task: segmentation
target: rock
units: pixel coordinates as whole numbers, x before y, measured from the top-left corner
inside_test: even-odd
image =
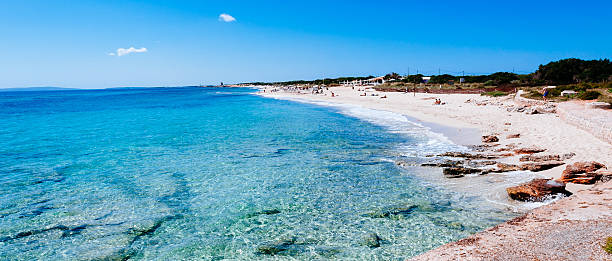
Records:
[[[421,166],[436,167],[454,167],[463,165],[464,161],[457,161],[447,160],[443,162],[430,162],[421,164]]]
[[[545,162],[528,163],[522,164],[520,167],[521,170],[527,170],[531,171],[536,172],[547,170],[565,164],[564,162],[560,161],[543,161]]]
[[[540,106],[536,107],[535,109],[536,113],[542,114],[549,113],[556,113],[556,106],[551,104],[546,104],[548,105]]]
[[[497,142],[499,141],[499,138],[493,135],[485,135],[487,136],[482,136],[482,142],[488,143]]]
[[[497,169],[494,170],[497,170],[492,172],[503,172],[516,171],[520,170],[520,167],[516,165],[510,164],[501,163],[497,163]]]
[[[507,135],[506,139],[507,137],[507,139],[520,138],[520,134],[518,133],[514,134]]]
[[[534,114],[538,114],[539,112],[534,108],[528,108],[524,110],[524,113],[533,115]]]
[[[402,218],[408,216],[414,212],[415,211],[419,209],[419,205],[409,205],[411,206],[403,207],[405,206],[399,207],[394,207],[386,209],[384,209],[378,212],[374,212],[366,214],[364,216],[372,218],[386,218],[395,219]]]
[[[468,166],[477,168],[478,167],[482,167],[492,165],[494,165],[498,162],[490,160],[489,160],[486,160],[482,161],[468,161],[467,164]]]
[[[365,237],[364,241],[364,245],[365,245],[371,248],[375,248],[380,247],[382,239],[375,233],[370,233],[369,235]]]
[[[609,181],[612,180],[612,172],[608,171],[601,171],[597,172],[600,173],[602,175],[598,182],[600,182],[604,183]]]
[[[603,174],[596,172],[596,171],[605,167],[602,163],[594,162],[577,162],[573,164],[568,165],[563,172],[561,177],[559,180],[566,183],[587,184],[593,184],[602,178]]]
[[[521,201],[536,201],[540,202],[553,195],[558,194],[569,196],[572,193],[565,189],[565,184],[560,182],[555,181],[551,179],[535,179],[529,182],[521,184],[517,186],[507,188],[506,190],[510,198]]]
[[[563,160],[565,160],[570,159],[576,155],[575,153],[571,152],[572,153],[567,153],[562,155],[561,158]]]
[[[499,146],[499,144],[482,144],[478,145],[470,145],[467,147],[474,151],[480,152],[484,152],[489,150],[490,148]]]
[[[289,239],[277,241],[273,243],[262,245],[258,247],[257,248],[256,253],[259,254],[271,255],[273,256],[282,252],[289,250],[294,243],[295,243],[295,238],[290,238],[292,239]]]
[[[479,169],[460,167],[452,167],[450,168],[445,168],[443,171],[444,176],[448,178],[458,178],[463,177],[467,174],[471,174],[480,173],[483,171]]]
[[[573,174],[578,173],[593,172],[600,169],[606,167],[602,164],[597,162],[591,161],[593,162],[577,162],[573,164],[568,165],[564,171],[563,170],[563,174]]]
[[[454,157],[470,159],[496,159],[500,157],[498,155],[484,154],[475,154],[460,152],[446,152],[446,153],[438,155],[436,156],[445,157]]]
[[[532,154],[542,152],[547,150],[545,149],[534,147],[530,147],[528,148],[523,148],[514,150],[515,153],[518,154]]]
[[[533,155],[525,155],[520,158],[519,161],[523,162],[526,161],[541,162],[548,161],[559,161],[561,160],[561,156],[557,155],[539,155],[541,156]]]
[[[506,123],[503,124],[506,125],[508,126],[512,124],[510,122],[506,122]]]

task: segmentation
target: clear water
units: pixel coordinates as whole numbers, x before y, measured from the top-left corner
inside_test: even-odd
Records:
[[[0,93],[0,260],[61,259],[201,259],[205,260],[298,259],[331,259],[402,260],[504,221],[516,214],[477,196],[449,189],[423,176],[441,176],[440,169],[416,167],[426,154],[461,149],[444,138],[398,116],[353,108],[336,108],[258,97],[249,89],[197,88],[148,88],[112,90]],[[380,237],[380,247],[369,247],[366,238],[374,232]],[[411,163],[405,168],[397,167],[396,160]]]

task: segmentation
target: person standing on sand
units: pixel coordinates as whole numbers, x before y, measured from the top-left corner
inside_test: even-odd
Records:
[[[547,102],[547,98],[548,92],[549,94],[548,88],[544,87],[543,90],[543,96],[542,96],[545,102],[546,100]]]

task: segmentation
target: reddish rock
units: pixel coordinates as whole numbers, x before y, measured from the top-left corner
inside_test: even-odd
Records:
[[[563,172],[560,181],[567,183],[586,184],[593,184],[602,178],[603,174],[596,171],[605,167],[603,164],[596,162],[577,162],[567,166]]]
[[[528,148],[521,148],[513,151],[517,154],[532,154],[542,152],[546,150],[546,149],[539,148],[535,147],[532,147]]]
[[[495,172],[503,172],[516,171],[520,170],[520,167],[516,165],[510,164],[501,163],[497,163],[497,168]]]
[[[568,165],[564,171],[563,170],[563,174],[567,174],[565,173],[571,174],[589,172],[593,172],[600,169],[606,167],[602,164],[597,162],[591,161],[593,162],[577,162],[573,164]]]
[[[499,140],[500,139],[496,136],[492,135],[488,135],[486,136],[482,136],[482,142],[487,143],[498,142]]]
[[[539,156],[535,155],[525,155],[520,158],[519,161],[523,162],[526,161],[541,162],[548,161],[557,161],[561,160],[561,156],[559,155],[543,155]]]
[[[507,139],[520,138],[520,134],[518,133],[514,134],[511,134],[506,137]]]
[[[560,161],[544,161],[546,162],[527,163],[523,164],[520,166],[521,170],[527,170],[535,172],[547,170],[565,164],[564,162]]]
[[[552,195],[558,194],[562,194],[568,196],[572,194],[565,189],[565,184],[560,182],[555,181],[551,179],[535,179],[529,182],[521,184],[517,186],[507,188],[506,190],[510,198],[515,200],[526,201],[543,201],[548,197]]]

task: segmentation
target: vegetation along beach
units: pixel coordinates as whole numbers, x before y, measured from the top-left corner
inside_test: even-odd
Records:
[[[611,17],[612,3],[604,1],[375,1],[222,1],[196,0],[56,1],[3,1],[0,13],[0,73],[0,260],[527,260],[612,260],[612,52]]]

